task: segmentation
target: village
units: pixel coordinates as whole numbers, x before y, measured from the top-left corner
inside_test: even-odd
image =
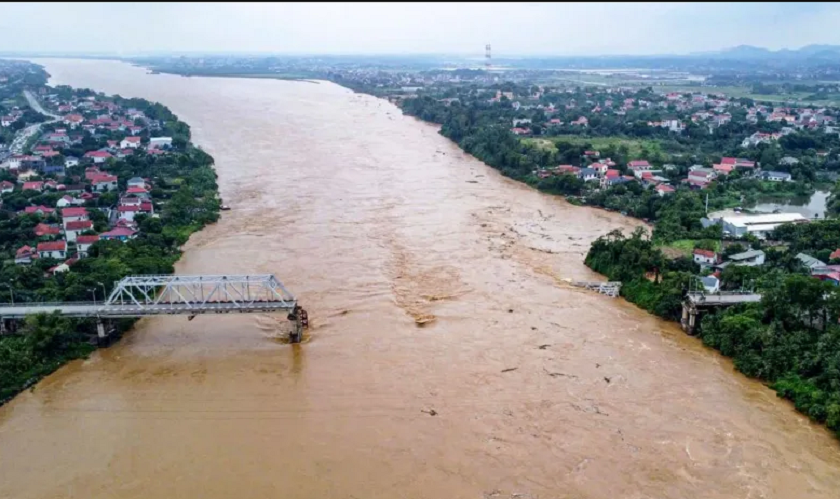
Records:
[[[5,180],[0,181],[0,209],[15,209],[16,216],[37,216],[37,224],[30,230],[31,241],[15,250],[15,265],[27,265],[38,259],[54,259],[57,264],[47,269],[49,274],[68,272],[77,261],[88,256],[92,245],[101,240],[129,241],[139,234],[138,217],[158,217],[151,194],[153,184],[150,178],[121,178],[112,172],[116,162],[133,155],[161,156],[170,153],[173,138],[159,135],[162,124],[147,117],[143,111],[133,108],[123,108],[111,100],[102,100],[93,95],[85,96],[47,93],[47,87],[41,87],[38,97],[46,108],[54,111],[58,118],[41,126],[42,130],[28,145],[24,154],[14,154],[5,158],[0,165]],[[14,108],[11,113],[2,117],[1,126],[11,126],[23,112]],[[116,199],[116,203],[103,205],[103,198]]]

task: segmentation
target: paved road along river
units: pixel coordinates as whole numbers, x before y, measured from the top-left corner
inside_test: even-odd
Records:
[[[180,273],[275,273],[309,310],[313,327],[303,345],[283,344],[280,317],[252,316],[144,319],[120,344],[66,366],[0,410],[0,497],[7,498],[395,498],[725,498],[836,499],[840,486],[840,452],[834,439],[766,388],[734,372],[732,364],[667,324],[620,300],[569,287],[563,279],[593,279],[581,260],[592,239],[615,228],[631,228],[636,223],[615,214],[576,207],[508,180],[458,150],[431,126],[403,116],[393,105],[331,84],[157,75],[113,61],[43,60],[56,82],[156,100],[167,105],[192,126],[195,140],[216,157],[223,199],[232,206],[219,223],[192,238],[178,267]]]

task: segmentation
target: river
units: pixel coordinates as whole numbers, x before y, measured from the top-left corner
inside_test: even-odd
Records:
[[[402,115],[392,104],[327,83],[149,75],[142,69],[110,61],[44,60],[53,82],[161,101],[192,126],[195,141],[216,158],[221,194],[231,208],[218,223],[193,236],[176,270],[180,273],[275,273],[308,309],[313,326],[300,346],[283,343],[282,316],[144,318],[120,343],[64,367],[0,409],[0,497],[7,498],[462,498],[836,498],[840,485],[840,455],[836,441],[767,388],[736,373],[731,363],[677,329],[620,300],[569,287],[563,280],[596,278],[581,262],[591,240],[615,228],[630,229],[638,223],[617,214],[573,206],[500,176],[437,134],[435,127]],[[415,319],[435,319],[420,328]]]

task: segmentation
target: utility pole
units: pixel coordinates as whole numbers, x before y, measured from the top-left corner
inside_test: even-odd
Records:
[[[709,195],[707,192],[706,196],[705,205],[705,212],[707,216],[708,214],[708,207]]]
[[[486,44],[485,49],[485,67],[486,71],[489,71],[491,67],[491,46],[490,44]]]

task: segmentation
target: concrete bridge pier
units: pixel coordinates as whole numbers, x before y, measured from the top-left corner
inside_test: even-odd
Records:
[[[698,311],[696,307],[687,302],[683,302],[682,307],[681,327],[688,335],[693,335],[696,327]]]

